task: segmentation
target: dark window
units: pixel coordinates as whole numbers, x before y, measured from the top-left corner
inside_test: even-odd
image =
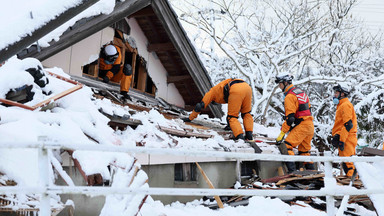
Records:
[[[185,164],[175,164],[175,181],[196,181],[196,164],[192,163],[189,163]]]
[[[155,94],[155,91],[154,84],[151,78],[148,76],[146,82],[146,88],[145,92],[152,94]]]
[[[257,161],[242,161],[241,166],[241,176],[248,176],[252,177],[255,174],[259,175],[259,169]]]

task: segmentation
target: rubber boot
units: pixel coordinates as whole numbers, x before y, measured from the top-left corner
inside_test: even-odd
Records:
[[[236,140],[242,139],[243,141],[245,139],[243,134],[239,134],[235,139]]]
[[[295,162],[287,162],[284,164],[286,164],[288,171],[288,173],[293,173],[291,172],[296,171],[296,167]]]
[[[253,138],[252,131],[247,131],[245,132],[246,136],[245,134],[245,139],[249,140],[253,140]]]

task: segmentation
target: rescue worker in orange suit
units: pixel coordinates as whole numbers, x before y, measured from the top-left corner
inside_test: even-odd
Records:
[[[281,131],[276,140],[277,145],[286,145],[287,149],[289,155],[294,155],[293,148],[298,147],[299,155],[306,156],[310,155],[309,151],[311,150],[311,143],[314,133],[314,129],[313,118],[311,114],[309,98],[304,91],[299,88],[294,86],[292,83],[293,76],[285,72],[276,76],[275,82],[284,93],[284,103],[285,113],[284,120]],[[295,162],[285,162],[288,169],[288,174],[296,170],[296,166]],[[314,170],[313,162],[304,162],[305,169]],[[284,136],[288,133],[286,139],[282,143]]]
[[[108,83],[109,81],[120,82],[120,94],[126,99],[131,100],[131,98],[128,94],[132,79],[132,69],[131,65],[127,64],[123,65],[121,51],[119,47],[112,44],[108,44],[110,45],[106,45],[101,49],[99,57],[99,75],[103,80],[103,82]]]
[[[333,103],[337,105],[336,109],[335,122],[332,131],[332,145],[338,149],[338,155],[342,157],[348,157],[356,154],[357,138],[357,120],[355,111],[353,106],[347,97],[350,93],[349,87],[343,84],[339,84],[333,88],[334,92]],[[350,162],[346,162],[342,164],[343,169],[347,176],[351,177],[355,169],[354,163]]]
[[[233,133],[235,140],[242,139],[253,140],[253,118],[251,114],[250,114],[252,106],[252,90],[250,86],[244,81],[240,79],[226,79],[210,89],[204,96],[201,102],[197,103],[194,109],[188,118],[183,118],[183,121],[189,122],[195,119],[200,113],[202,109],[207,107],[212,101],[217,103],[224,104],[228,103],[227,122],[231,129]],[[244,133],[238,118],[240,111],[242,116],[245,133],[245,138]]]

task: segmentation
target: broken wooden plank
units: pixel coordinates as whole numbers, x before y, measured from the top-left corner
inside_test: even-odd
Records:
[[[364,147],[361,151],[359,155],[366,156],[384,156],[384,150],[376,149],[374,148]]]
[[[162,126],[158,126],[158,127],[160,130],[169,134],[181,137],[190,137],[204,138],[206,139],[211,138],[214,136],[209,134],[204,134],[192,132],[189,132],[182,130],[175,129]]]
[[[325,174],[321,173],[323,174],[318,174],[305,176],[299,177],[286,178],[281,180],[276,183],[277,186],[280,185],[284,184],[288,182],[299,180],[308,180],[312,179],[321,178],[325,176]]]
[[[142,123],[140,120],[136,119],[132,119],[129,115],[119,116],[115,115],[111,115],[105,112],[101,109],[99,109],[100,113],[101,113],[110,119],[110,122],[107,124],[114,128],[115,127],[117,127],[122,130],[126,128],[128,125],[132,127],[136,127],[140,125],[142,125]]]
[[[266,179],[261,180],[262,183],[275,183],[283,179],[289,178],[293,176],[292,174],[288,174],[286,175],[278,176]]]
[[[82,88],[84,86],[80,85],[77,85],[73,87],[60,93],[45,100],[33,106],[31,106],[35,109],[39,108],[40,107],[44,106],[59,99],[68,95]]]
[[[32,107],[24,104],[9,100],[0,98],[0,102],[5,104],[13,106],[17,106],[28,110],[32,110],[32,111],[36,109]]]
[[[203,176],[205,180],[211,189],[214,189],[214,187],[212,183],[209,179],[208,177],[198,163],[199,162],[195,162],[195,163]],[[214,196],[214,197],[219,207],[220,208],[224,208],[223,204],[219,196],[217,195]]]
[[[119,104],[123,104],[125,103],[118,98],[112,93],[108,90],[106,89],[102,89],[104,90],[100,90],[102,91],[116,102],[118,102]]]
[[[12,101],[5,99],[0,99],[0,103],[1,101],[2,103],[14,106],[17,106],[25,109],[32,110],[32,111],[38,108],[46,105],[61,98],[70,94],[82,88],[84,86],[78,82],[71,80],[53,73],[49,72],[47,72],[51,75],[57,78],[70,83],[75,84],[75,86],[58,94],[47,99],[33,106],[29,106],[24,104],[13,101]]]
[[[138,209],[137,213],[134,215],[137,216],[141,209],[143,205],[146,201],[146,200],[148,197],[148,196],[147,194],[141,202]]]
[[[351,181],[352,180],[348,177],[344,176],[340,176],[336,177],[337,184],[338,183],[342,185],[348,185]],[[360,179],[356,179],[353,183],[353,186],[357,188],[362,188],[363,186],[363,184]]]
[[[245,142],[250,144],[250,146],[254,149],[255,153],[259,154],[263,152],[262,151],[258,145],[257,146],[256,142],[252,141],[245,141]]]

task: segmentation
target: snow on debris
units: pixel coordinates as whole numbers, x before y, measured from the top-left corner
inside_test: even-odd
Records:
[[[0,104],[0,131],[1,143],[24,142],[37,142],[42,138],[50,142],[67,143],[75,143],[81,145],[118,145],[131,147],[136,146],[136,142],[143,142],[147,148],[176,148],[206,150],[216,150],[219,145],[234,149],[250,147],[242,141],[225,140],[214,131],[208,132],[215,136],[209,139],[173,137],[160,130],[158,126],[180,129],[187,127],[193,128],[184,124],[180,119],[167,119],[157,111],[153,109],[148,112],[138,112],[130,117],[140,119],[142,123],[135,130],[129,127],[123,131],[113,131],[108,125],[109,119],[99,112],[99,108],[108,114],[121,116],[129,113],[130,109],[126,107],[117,106],[107,99],[98,99],[94,97],[91,89],[85,86],[83,88],[55,102],[54,105],[44,111],[40,109],[31,111],[16,107],[6,107]],[[257,211],[265,215],[325,215],[325,213],[312,208],[304,204],[290,206],[279,199],[256,197],[250,198],[248,206],[231,207],[227,205],[224,209],[213,210],[203,205],[208,201],[197,200],[184,204],[176,202],[170,205],[164,205],[159,201],[155,201],[149,196],[141,211],[142,215],[229,215],[248,215]],[[78,159],[87,175],[100,173],[104,179],[112,181],[112,187],[129,187],[133,188],[144,187],[149,187],[146,181],[148,177],[141,169],[133,182],[127,180],[132,176],[132,169],[127,168],[133,164],[134,158],[125,153],[74,151],[73,157]],[[31,85],[36,97],[26,105],[33,105],[52,96],[72,87],[73,85],[48,75],[49,82],[43,89],[35,84],[31,75],[24,69],[42,64],[35,59],[20,60],[12,57],[4,66],[0,67],[0,97],[4,98],[8,91],[24,85]],[[6,179],[11,179],[21,186],[38,186],[38,172],[37,149],[0,149],[0,172],[6,174]],[[136,211],[139,204],[144,195],[108,195],[101,216],[129,214]],[[255,124],[255,132],[271,136],[277,132],[278,128],[267,128]],[[70,78],[60,68],[50,68],[45,70]],[[125,169],[116,169],[113,176],[106,167],[111,164],[116,167],[125,167]],[[276,148],[267,144],[259,143],[263,150]],[[179,144],[174,146],[169,145],[176,139]],[[367,211],[369,216],[369,211],[361,208],[361,212]],[[59,196],[54,196],[57,203]],[[197,118],[203,120],[204,116]],[[92,141],[87,137],[93,137]],[[135,166],[140,167],[136,162]],[[59,162],[62,158],[57,158]]]
[[[371,163],[361,162],[355,163],[355,165],[358,171],[359,176],[364,185],[367,189],[384,189],[384,181],[383,183],[384,175],[384,161],[380,161],[380,162]],[[379,215],[384,215],[384,205],[383,207],[384,199],[384,194],[371,194],[369,196],[373,203],[378,214]]]
[[[62,1],[40,0],[18,0],[17,3],[10,1],[2,2],[2,9],[0,15],[0,28],[3,29],[2,34],[0,34],[0,50],[5,48],[9,45],[12,44],[29,35],[34,31],[50,21],[70,8],[78,5],[84,1],[80,0],[68,0]],[[39,45],[44,47],[49,46],[48,42],[52,40],[58,40],[62,33],[79,20],[86,17],[89,17],[101,14],[108,14],[113,11],[115,4],[115,0],[99,0],[98,2],[71,19],[51,32],[40,40],[39,41]],[[19,16],[14,16],[16,12]]]

